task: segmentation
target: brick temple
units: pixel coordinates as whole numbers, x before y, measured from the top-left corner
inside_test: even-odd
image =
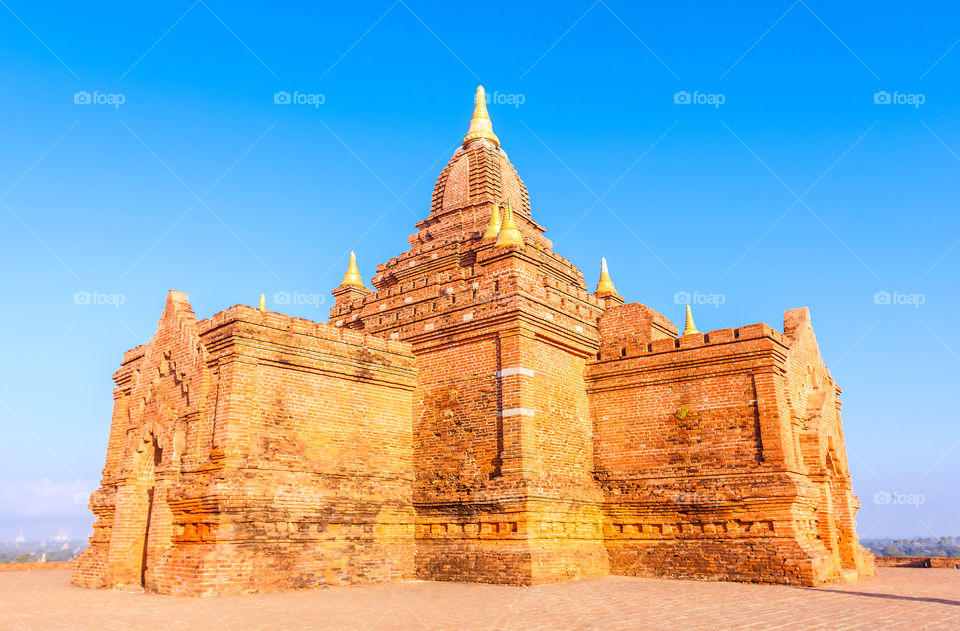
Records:
[[[185,294],[171,290],[152,341],[126,352],[115,376],[114,407],[102,484],[89,501],[96,519],[90,545],[74,565],[72,581],[87,587],[139,588],[170,594],[208,595],[414,579],[530,585],[611,574],[815,585],[873,575],[873,557],[859,545],[853,520],[859,504],[852,491],[840,415],[840,390],[822,361],[806,308],[785,311],[783,332],[762,324],[698,333],[688,307],[684,332],[662,314],[618,295],[604,261],[597,290],[591,292],[580,270],[556,252],[532,212],[528,191],[494,135],[480,87],[469,132],[437,179],[428,213],[408,240],[411,249],[378,266],[370,289],[362,283],[353,255],[326,324],[240,305],[198,321]]]

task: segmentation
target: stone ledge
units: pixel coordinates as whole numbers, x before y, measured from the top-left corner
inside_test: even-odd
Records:
[[[45,562],[9,563],[0,563],[0,572],[25,572],[42,571],[69,570],[72,566],[72,561],[64,561],[60,562]]]

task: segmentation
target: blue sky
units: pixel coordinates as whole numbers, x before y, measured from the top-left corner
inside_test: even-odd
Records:
[[[855,490],[863,502],[858,529],[866,537],[958,535],[960,333],[958,327],[960,123],[956,77],[960,67],[960,10],[951,2],[806,2],[636,3],[610,0],[544,4],[495,1],[467,7],[413,0],[356,5],[234,2],[102,3],[97,4],[0,2],[0,256],[3,262],[0,350],[0,538],[90,532],[85,494],[96,487],[103,461],[112,403],[112,377],[124,350],[150,339],[170,287],[187,292],[200,318],[267,293],[270,308],[326,321],[330,293],[354,248],[365,280],[379,263],[404,250],[415,221],[427,215],[433,182],[466,131],[476,84],[488,89],[493,126],[531,193],[534,214],[562,253],[583,269],[592,287],[604,255],[620,293],[682,321],[682,291],[692,296],[701,331],[762,321],[781,329],[784,309],[809,305],[823,355],[844,392],[844,428]],[[301,305],[270,304],[279,291],[299,292]],[[303,103],[275,104],[279,91],[295,94]]]

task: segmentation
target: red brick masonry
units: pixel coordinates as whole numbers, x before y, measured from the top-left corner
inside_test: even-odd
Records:
[[[928,568],[955,568],[960,569],[960,558],[928,557],[875,557],[875,563],[877,567],[905,567]]]
[[[852,494],[840,416],[839,389],[822,362],[806,308],[786,311],[783,333],[760,324],[677,337],[677,328],[661,314],[613,294],[591,294],[580,270],[558,254],[532,217],[526,188],[502,150],[483,139],[459,148],[436,182],[430,214],[409,239],[411,249],[377,268],[373,291],[356,285],[338,286],[328,325],[238,306],[197,322],[184,294],[172,291],[151,343],[127,352],[116,377],[115,403],[102,486],[91,498],[95,533],[72,573],[75,584],[96,587],[139,585],[162,593],[204,595],[410,579],[536,584],[609,574],[708,578],[813,585],[874,574],[873,559],[858,543],[853,519],[859,503]],[[509,199],[525,245],[501,246],[482,238],[496,201]]]

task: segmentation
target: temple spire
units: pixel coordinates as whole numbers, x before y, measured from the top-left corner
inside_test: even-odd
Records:
[[[355,252],[351,251],[348,268],[343,278],[341,285],[347,285],[363,287],[363,283],[357,267]]]
[[[503,220],[497,238],[496,247],[509,246],[524,246],[522,235],[515,224],[512,208],[509,202],[505,202],[503,206],[504,211]]]
[[[500,141],[493,131],[492,126],[487,110],[485,99],[485,93],[482,86],[478,86],[475,99],[475,105],[469,129],[463,140],[464,147],[471,142],[481,139],[486,139],[492,142],[495,147],[500,147]]]
[[[687,304],[686,309],[685,328],[682,334],[684,336],[692,334],[698,334],[699,332],[696,328],[692,314],[691,306]]]
[[[499,204],[494,202],[489,222],[482,240],[496,239],[500,230],[502,220],[499,211]]]
[[[617,294],[616,289],[610,277],[606,259],[602,257],[601,262],[601,269],[600,276],[595,294]]]
[[[259,302],[258,309],[261,313],[266,311],[265,298],[265,294],[261,294]]]

